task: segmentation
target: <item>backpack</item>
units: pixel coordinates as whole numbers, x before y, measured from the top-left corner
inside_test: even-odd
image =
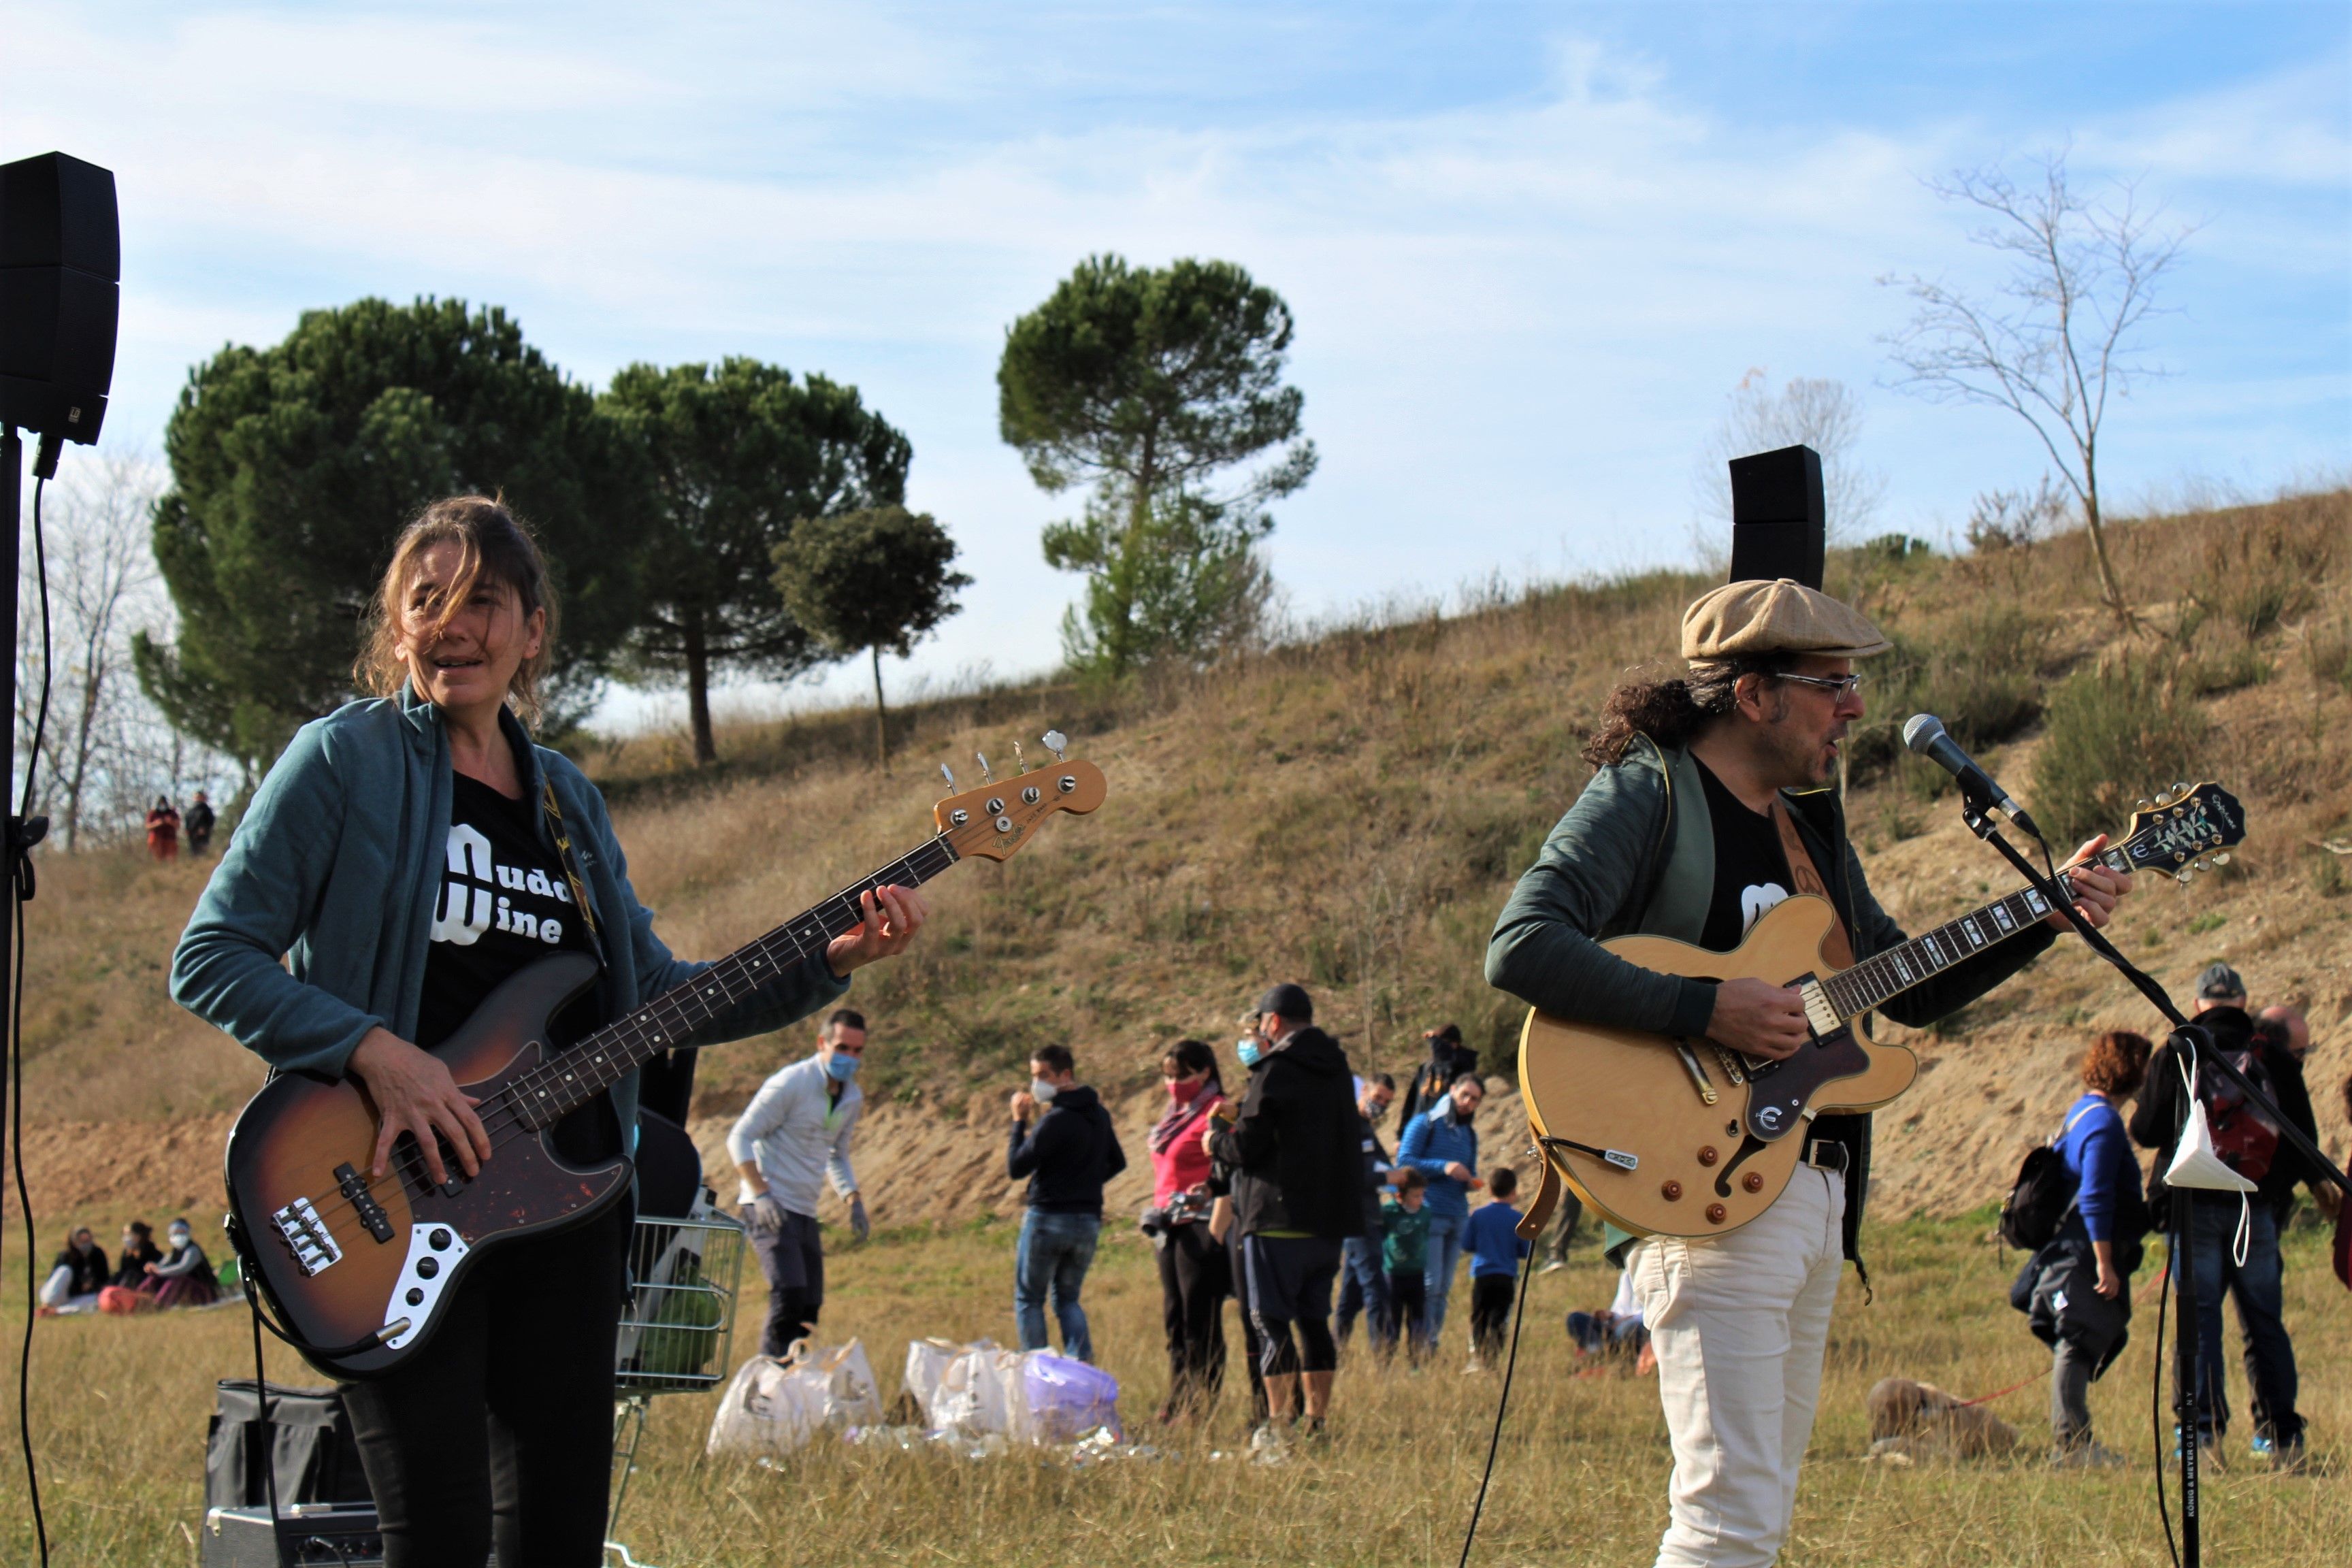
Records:
[[[2067,1120],[2055,1140],[2030,1150],[2021,1163],[2011,1191],[2000,1206],[1999,1224],[2000,1236],[2008,1245],[2030,1253],[2038,1252],[2052,1240],[2075,1196],[2077,1182],[2055,1147],[2084,1112]]]
[[[2280,1129],[2275,1121],[2253,1110],[2235,1083],[2216,1073],[2209,1079],[2200,1071],[2200,1098],[2205,1103],[2216,1155],[2246,1180],[2260,1183],[2271,1171],[2280,1142]],[[2242,1047],[2217,1047],[2225,1059],[2275,1105],[2276,1091],[2264,1062],[2259,1039]]]

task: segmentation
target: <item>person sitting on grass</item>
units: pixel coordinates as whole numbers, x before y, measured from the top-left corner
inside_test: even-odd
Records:
[[[1427,1177],[1413,1166],[1399,1166],[1393,1173],[1394,1194],[1381,1198],[1382,1224],[1381,1255],[1388,1282],[1388,1305],[1375,1327],[1377,1342],[1384,1352],[1392,1352],[1401,1328],[1406,1335],[1409,1357],[1415,1366],[1423,1359],[1432,1342],[1426,1310],[1425,1279],[1432,1216],[1426,1207]]]
[[[158,1308],[209,1305],[218,1300],[220,1293],[216,1279],[202,1247],[194,1241],[189,1221],[182,1218],[173,1220],[166,1232],[171,1250],[162,1262],[146,1265],[146,1271],[157,1283],[155,1293]]]
[[[1466,1233],[1466,1249],[1471,1253],[1471,1353],[1465,1372],[1477,1373],[1502,1352],[1515,1295],[1519,1263],[1530,1254],[1533,1245],[1517,1235],[1521,1214],[1512,1202],[1517,1187],[1516,1171],[1507,1166],[1495,1168],[1489,1177],[1489,1200],[1471,1215]]]
[[[162,1262],[164,1255],[153,1243],[152,1226],[142,1220],[133,1219],[124,1226],[116,1272],[108,1283],[121,1289],[135,1291],[152,1289],[151,1279],[146,1265]]]
[[[105,1254],[95,1244],[93,1233],[85,1226],[69,1233],[66,1247],[55,1259],[50,1272],[39,1290],[39,1304],[44,1313],[89,1310],[108,1281],[108,1265]]]
[[[1655,1356],[1650,1345],[1639,1296],[1634,1289],[1630,1271],[1621,1271],[1615,1294],[1610,1306],[1596,1311],[1572,1310],[1567,1315],[1566,1327],[1579,1360],[1594,1362],[1576,1373],[1581,1377],[1604,1372],[1610,1363],[1633,1360],[1635,1375],[1646,1375],[1656,1368]]]

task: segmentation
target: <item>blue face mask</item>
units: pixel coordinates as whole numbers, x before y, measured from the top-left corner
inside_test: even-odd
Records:
[[[1246,1068],[1255,1066],[1261,1058],[1264,1053],[1262,1045],[1254,1037],[1244,1037],[1237,1043],[1237,1054],[1242,1064]]]
[[[855,1078],[860,1064],[860,1058],[844,1053],[835,1053],[826,1059],[826,1070],[833,1079],[846,1083]]]

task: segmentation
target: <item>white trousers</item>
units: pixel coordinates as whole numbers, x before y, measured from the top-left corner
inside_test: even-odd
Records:
[[[1656,1558],[1657,1568],[1769,1568],[1789,1531],[1801,1463],[1816,1413],[1826,1339],[1839,1282],[1845,1192],[1843,1175],[1800,1165],[1788,1189],[1763,1216],[1721,1238],[1647,1237],[1631,1248],[1626,1264],[1656,1352],[1661,1395],[1675,1460],[1670,1484],[1670,1521]]]

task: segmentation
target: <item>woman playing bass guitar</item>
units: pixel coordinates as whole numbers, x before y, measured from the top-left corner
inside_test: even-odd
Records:
[[[379,694],[303,727],[271,769],[207,888],[173,957],[173,996],[282,1070],[359,1079],[382,1119],[371,1175],[418,1158],[434,1184],[478,1173],[494,1148],[472,1101],[431,1048],[452,1034],[499,984],[532,961],[569,948],[599,958],[599,980],[559,1022],[559,1046],[627,1013],[707,967],[673,958],[635,896],[600,792],[564,757],[532,744],[519,715],[534,718],[558,610],[534,540],[501,502],[468,495],[436,502],[400,534],[377,592],[357,684]],[[435,1335],[385,1376],[343,1385],[393,1568],[480,1563],[586,1568],[602,1562],[615,1339],[631,1205],[615,1202],[578,1226],[487,1252],[462,1279]],[[887,886],[863,899],[863,924],[834,939],[820,957],[782,970],[683,1045],[701,1046],[774,1029],[835,1003],[857,966],[904,951],[927,913],[914,889]],[[607,1161],[635,1146],[638,1079],[634,1072],[552,1129],[555,1149],[576,1165]]]

